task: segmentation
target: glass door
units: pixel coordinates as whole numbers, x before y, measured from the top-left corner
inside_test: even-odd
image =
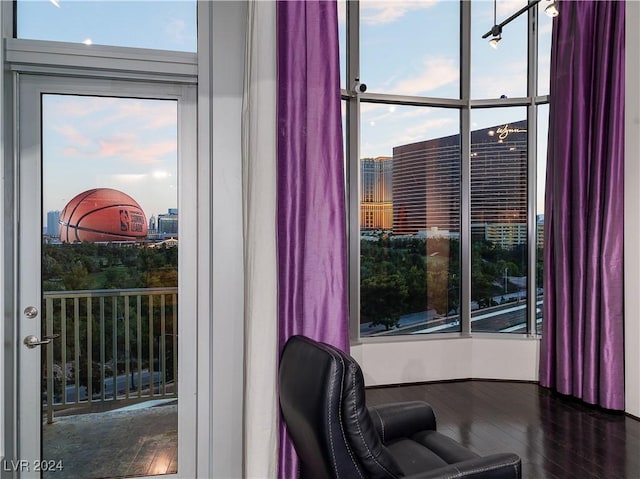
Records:
[[[23,477],[87,479],[165,475],[190,476],[195,463],[195,375],[195,278],[194,238],[196,193],[195,185],[195,103],[193,87],[21,75],[19,79],[19,312],[20,346],[19,363],[19,445]]]

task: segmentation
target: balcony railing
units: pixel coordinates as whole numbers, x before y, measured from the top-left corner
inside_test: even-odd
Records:
[[[178,313],[177,288],[132,289],[44,292],[43,307],[45,312],[44,335],[56,338],[46,346],[43,359],[43,406],[46,410],[48,424],[53,422],[54,410],[91,405],[96,402],[127,401],[127,404],[161,398],[177,397],[178,377]]]

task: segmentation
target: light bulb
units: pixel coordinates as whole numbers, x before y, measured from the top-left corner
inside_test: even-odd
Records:
[[[546,14],[550,17],[554,17],[558,16],[559,12],[555,1],[551,1],[551,2],[545,9],[545,14]]]

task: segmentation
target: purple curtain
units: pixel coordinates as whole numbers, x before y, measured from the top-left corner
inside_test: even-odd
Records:
[[[279,339],[280,351],[290,335],[301,334],[348,350],[348,331],[346,247],[346,222],[342,136],[337,8],[336,1],[309,0],[305,1],[277,1],[278,96],[277,105],[278,139],[277,180],[277,223]],[[279,479],[294,478],[297,474],[297,457],[281,422],[280,436]]]
[[[549,134],[545,208],[545,236],[544,313],[540,373],[540,383],[557,391],[609,409],[624,410],[623,257],[623,211],[625,31],[624,19],[625,3],[621,1],[562,1],[560,5],[560,14],[554,22],[552,48]]]

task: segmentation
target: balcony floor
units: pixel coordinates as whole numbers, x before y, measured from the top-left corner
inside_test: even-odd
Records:
[[[43,474],[46,479],[80,479],[134,477],[175,473],[177,469],[177,399],[160,405],[119,409],[110,411],[85,414],[56,416],[53,424],[43,424],[43,459],[61,461],[65,469]]]

